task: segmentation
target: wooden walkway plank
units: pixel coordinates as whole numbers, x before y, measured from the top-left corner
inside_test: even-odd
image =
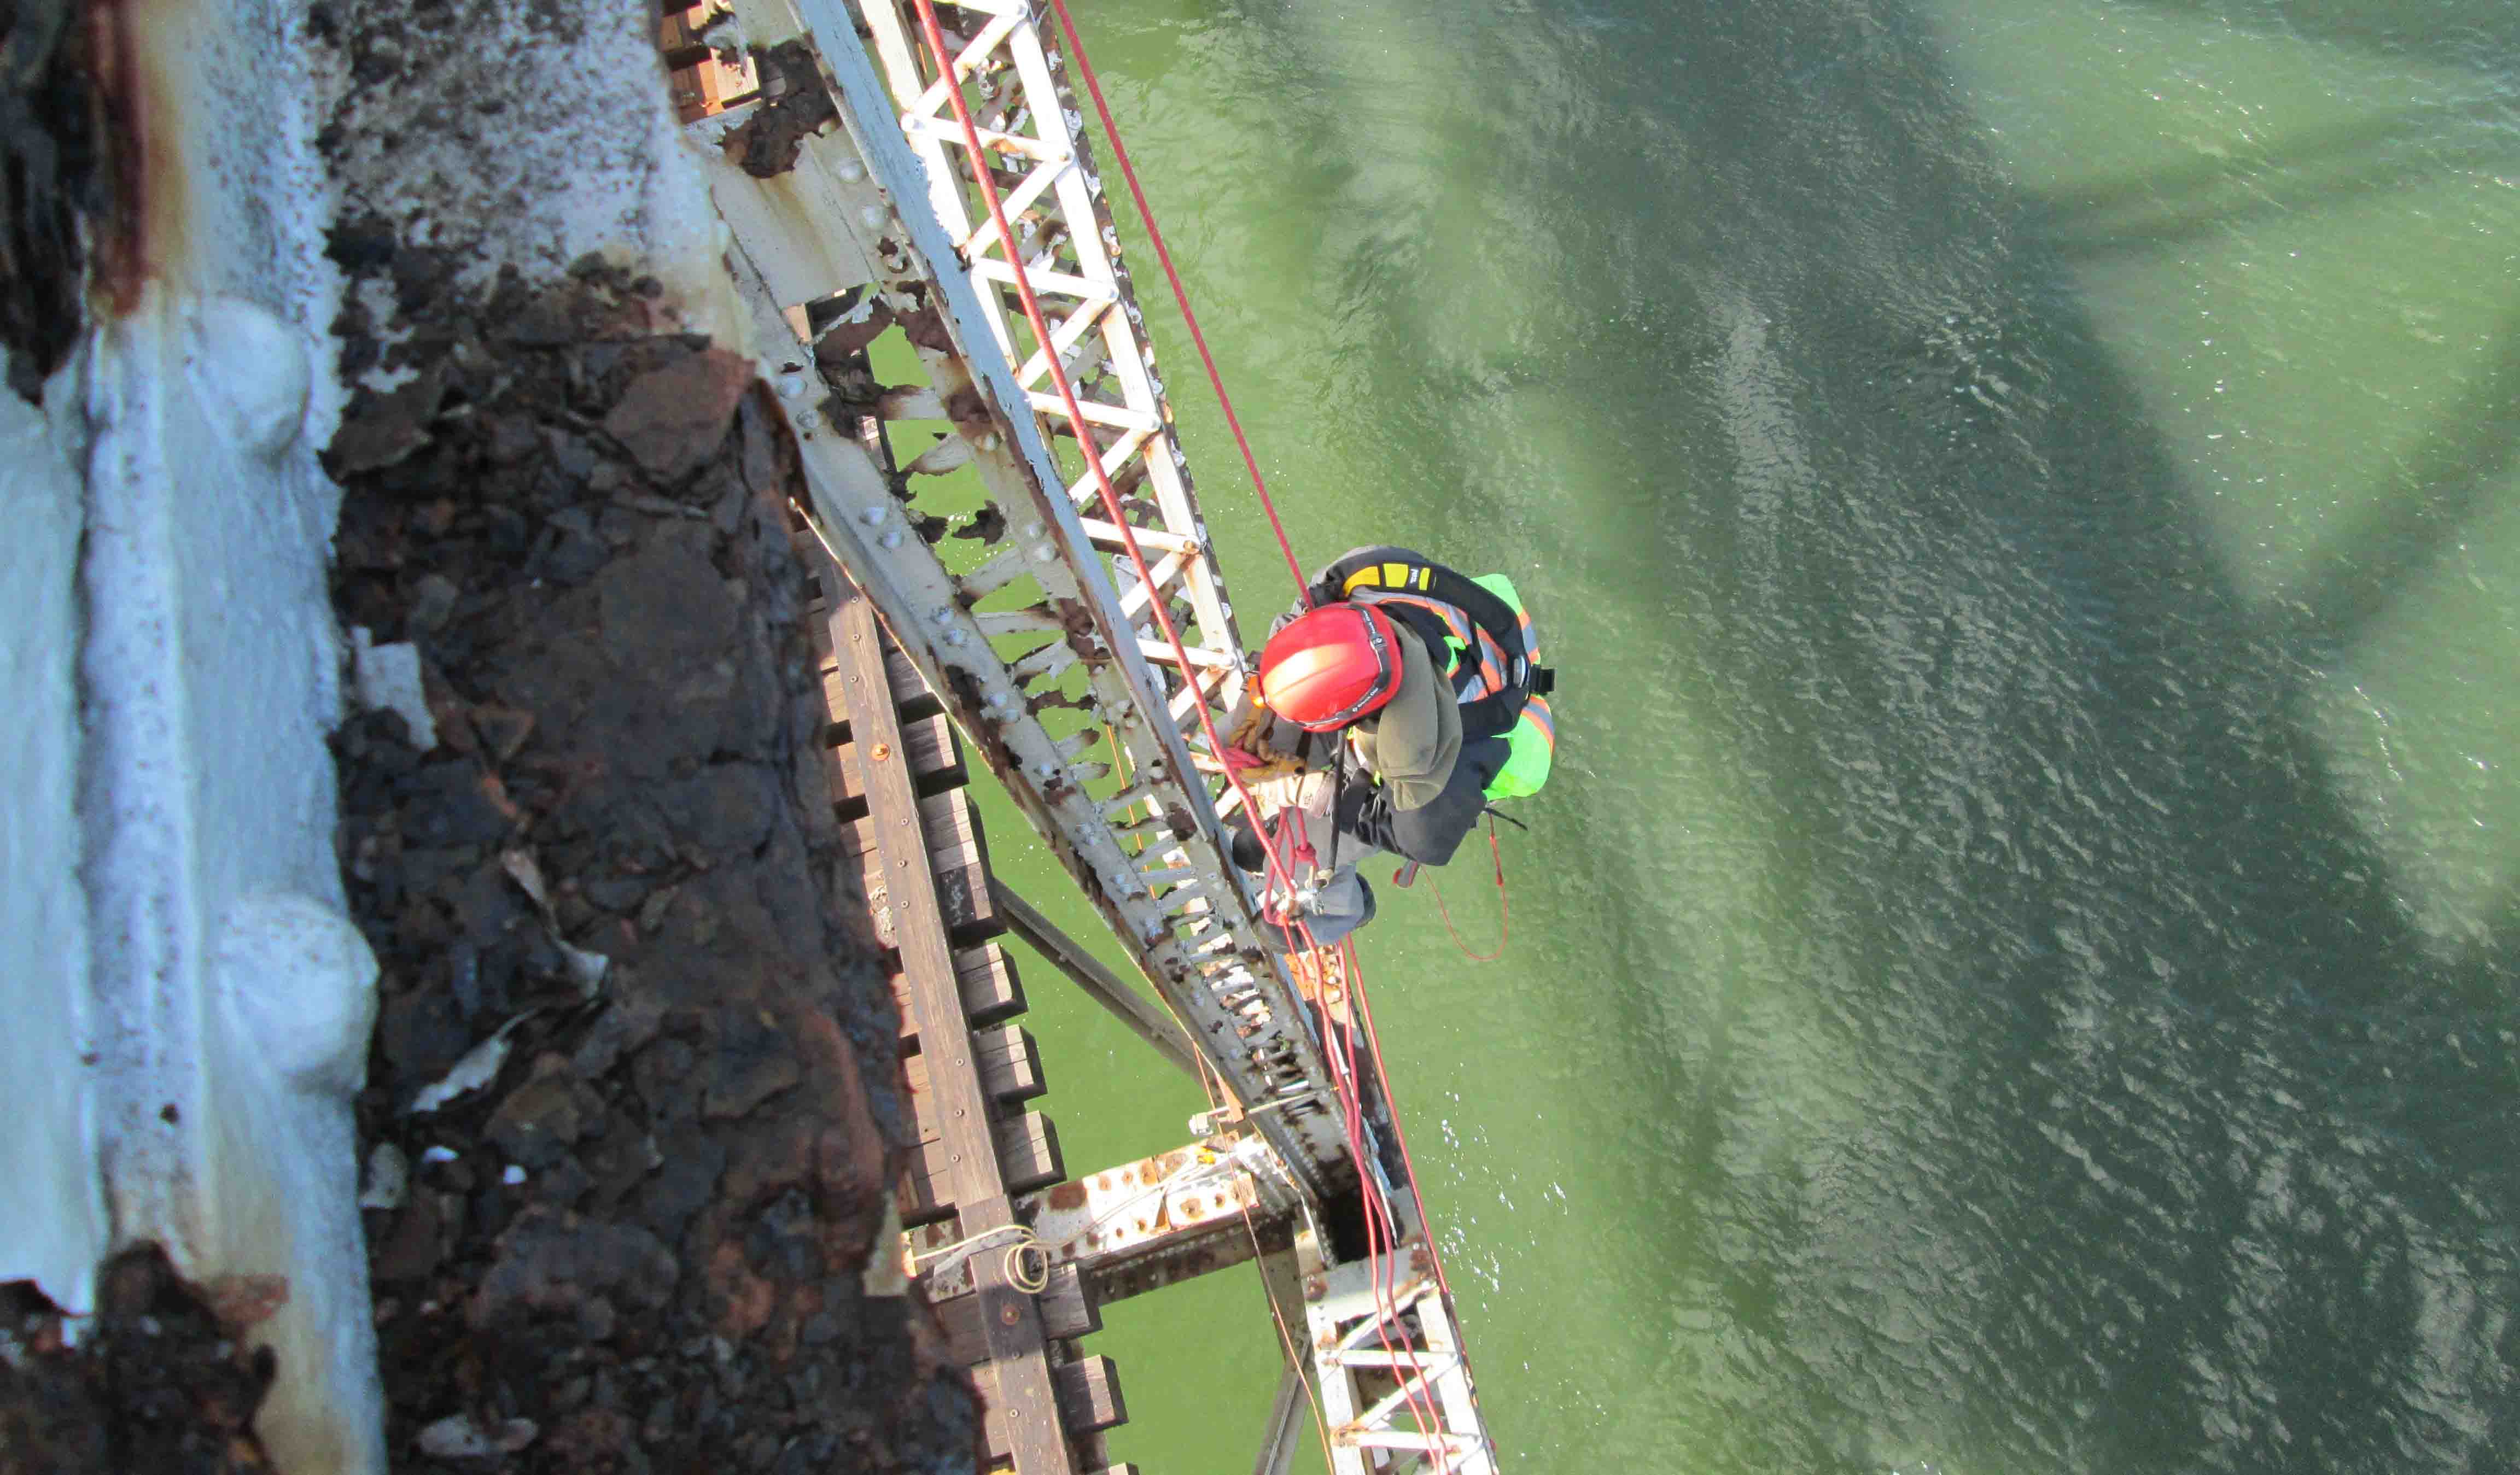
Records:
[[[974,1029],[972,1038],[983,1088],[991,1097],[1002,1102],[1018,1102],[1044,1095],[1047,1089],[1040,1064],[1038,1046],[1029,1033],[1017,1025],[1008,1024]],[[926,1063],[922,1055],[912,1053],[902,1061],[914,1100],[924,1097],[928,1090]]]
[[[1080,1273],[1072,1265],[1056,1269],[1038,1299],[1046,1338],[1068,1342],[1100,1330],[1102,1325],[1098,1307],[1089,1295]],[[947,1298],[935,1307],[956,1362],[968,1366],[987,1361],[985,1330],[980,1324],[977,1300],[968,1294]]]
[[[957,983],[967,1021],[973,1026],[997,1023],[1026,1011],[1027,1002],[1012,959],[996,943],[955,952]],[[901,1034],[905,1042],[917,1041],[917,1017],[908,1003],[908,981],[897,971],[888,978],[901,1012]]]
[[[990,1100],[981,1086],[929,852],[887,669],[886,642],[870,601],[853,592],[835,600],[828,622],[836,711],[847,711],[872,822],[872,852],[879,864],[898,949],[930,1077],[922,1122],[932,1117],[940,1132],[933,1190],[957,1206],[966,1233],[986,1232],[1014,1224]],[[1003,1434],[1002,1454],[1012,1455],[1020,1475],[1076,1475],[1046,1358],[1047,1347],[1037,1302],[1009,1279],[1005,1255],[982,1253],[972,1256],[975,1295],[989,1356],[986,1390],[993,1395],[987,1423]],[[1012,1126],[1028,1145],[1027,1122],[1047,1121],[1028,1111]],[[835,570],[825,568],[825,588],[837,595],[841,586]],[[976,853],[977,824],[968,836]]]
[[[1108,1358],[1086,1357],[1055,1368],[1052,1375],[1059,1420],[1069,1429],[1088,1431],[1106,1429],[1128,1421],[1115,1368]],[[989,1405],[984,1437],[987,1455],[993,1459],[1005,1458],[1011,1451],[1011,1438],[1028,1423],[1041,1421],[1036,1415],[1007,1420],[1001,1410],[1012,1408],[995,1396],[996,1363],[974,1368],[973,1375]]]
[[[958,1198],[953,1174],[956,1154],[963,1150],[950,1140],[933,1135],[937,1129],[921,1113],[923,1140],[918,1160],[904,1171],[897,1187],[897,1201],[905,1229],[920,1227],[964,1212],[964,1201]],[[1003,1173],[1004,1193],[1030,1192],[1061,1182],[1066,1176],[1051,1119],[1028,1110],[995,1128],[994,1152]],[[966,1214],[965,1233],[977,1233],[991,1225],[974,1226]]]
[[[943,711],[942,704],[926,688],[923,679],[897,647],[886,646],[886,670],[895,708],[904,721],[920,721]],[[822,619],[808,622],[815,630],[815,645],[829,708],[834,715],[833,743],[845,739],[848,731],[844,714],[850,711],[843,681],[835,661],[835,656]]]
[[[888,948],[900,948],[894,896],[931,896],[943,917],[953,946],[968,948],[1007,931],[1008,921],[990,888],[982,834],[975,811],[966,793],[951,791],[917,800],[917,807],[883,823],[872,814],[841,827],[841,848],[857,870],[878,941]],[[897,842],[914,827],[922,830],[928,865],[921,892],[904,892],[898,869],[887,864],[885,842]],[[903,819],[915,813],[915,827]]]
[[[924,797],[965,785],[970,773],[948,718],[940,713],[922,719],[903,721],[903,741],[917,792]],[[867,813],[867,800],[860,783],[857,746],[846,725],[835,724],[827,734],[826,771],[835,813],[844,822],[858,819]]]

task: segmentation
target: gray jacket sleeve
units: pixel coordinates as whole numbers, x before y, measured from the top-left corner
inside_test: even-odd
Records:
[[[1431,802],[1416,810],[1396,811],[1385,788],[1355,781],[1341,793],[1338,810],[1341,835],[1425,865],[1446,865],[1486,808],[1485,790],[1511,752],[1506,738],[1485,738],[1463,747],[1443,791]]]

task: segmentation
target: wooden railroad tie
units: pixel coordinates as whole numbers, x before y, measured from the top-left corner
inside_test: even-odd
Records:
[[[985,838],[965,787],[970,772],[949,719],[862,600],[812,548],[808,559],[832,598],[812,622],[830,714],[825,760],[848,873],[861,882],[877,940],[892,955],[891,985],[900,1006],[904,1071],[921,1136],[921,1149],[896,1185],[903,1225],[912,1228],[953,1220],[959,1232],[980,1233],[1014,1226],[1012,1195],[1055,1185],[1065,1177],[1051,1120],[1021,1105],[1047,1090],[1036,1043],[1014,1020],[1026,1003],[1010,954],[991,939],[1009,927],[990,887]],[[987,1404],[985,1442],[992,1465],[1012,1462],[1016,1475],[1130,1475],[1131,1466],[1108,1464],[1101,1432],[1126,1421],[1125,1407],[1110,1360],[1075,1352],[1075,1340],[1101,1327],[1098,1308],[1077,1271],[1059,1267],[1036,1295],[1012,1279],[1004,1237],[971,1253],[972,1290],[938,1305],[955,1359],[970,1367]]]

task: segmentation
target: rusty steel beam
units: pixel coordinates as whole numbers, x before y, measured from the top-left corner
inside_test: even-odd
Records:
[[[838,0],[750,0],[737,9],[749,36],[782,57],[807,59],[764,103],[694,124],[737,249],[729,255],[753,321],[755,352],[786,406],[804,460],[819,534],[868,595],[946,709],[1179,1017],[1227,1089],[1309,1192],[1325,1198],[1354,1180],[1323,1055],[1279,960],[1263,946],[1249,883],[1230,863],[1214,797],[1180,720],[1197,700],[1228,701],[1240,690],[1241,659],[1218,580],[1180,583],[1202,648],[1224,650],[1221,663],[1185,672],[1148,659],[1147,590],[1134,603],[1116,590],[1004,344],[978,278],[934,213],[923,172]],[[908,526],[891,483],[862,445],[823,419],[825,390],[800,331],[803,304],[862,286],[907,328],[928,373],[933,403],[955,429],[934,465],[970,465],[1005,519],[996,557],[958,578]],[[818,87],[843,128],[795,136],[794,163],[767,178],[743,172],[717,146],[736,128],[765,129]],[[1182,524],[1149,530],[1177,545],[1161,559],[1177,581],[1206,557],[1186,480],[1164,494]],[[1096,720],[1112,727],[1132,763],[1123,792],[1093,792],[1109,775],[1082,759]],[[1042,715],[1083,701],[1090,725],[1071,738],[1054,737]],[[1001,651],[993,637],[1031,632],[1050,637],[1032,649]],[[827,72],[783,40],[809,26]],[[975,610],[1013,600],[1016,611]]]
[[[1166,1210],[1141,1227],[1124,1203],[1029,1201],[1033,1228],[1079,1265],[1096,1255],[1114,1288],[1231,1251],[1209,1227],[1218,1191],[1239,1225],[1244,1194],[1281,1211],[1304,1269],[1305,1358],[1332,1427],[1333,1470],[1358,1475],[1408,1453],[1462,1475],[1490,1475],[1495,1467],[1448,1298],[1424,1258],[1424,1228],[1372,1157],[1385,1101],[1365,1101],[1366,1162],[1351,1157],[1332,1073],[1282,960],[1264,946],[1252,885],[1226,858],[1218,754],[1204,734],[1239,701],[1248,666],[1192,493],[1072,96],[1025,0],[965,0],[954,7],[943,79],[933,75],[895,0],[863,0],[865,33],[893,80],[886,93],[840,0],[735,0],[744,30],[788,64],[757,106],[698,126],[704,146],[735,138],[751,170],[712,164],[763,369],[788,407],[822,537],[881,611],[912,662],[1181,1021],[1265,1150],[1212,1181],[1158,1174]],[[901,493],[861,443],[826,424],[807,305],[854,289],[851,314],[886,313],[918,349],[931,383],[889,404],[889,414],[944,418],[954,432],[908,464],[910,475],[971,468],[994,500],[994,558],[957,577],[905,523]],[[1396,1251],[1335,1265],[1325,1256],[1313,1212],[1357,1186],[1388,1206]],[[1047,343],[1005,301],[1019,268],[1040,298]],[[1117,511],[1102,500],[1101,477],[1064,470],[1060,456],[1095,457],[1129,500]],[[1127,757],[1124,783],[1086,756],[1105,723]],[[972,185],[998,186],[1016,241],[972,208]],[[1133,540],[1151,562],[1113,582],[1113,552]],[[1053,709],[1083,711],[1064,738],[1042,723]],[[976,146],[950,104],[977,112]],[[1198,1215],[1169,1203],[1197,1188]],[[1076,394],[1052,394],[1055,366]]]
[[[1019,1208],[1052,1269],[1071,1267],[1084,1276],[1093,1301],[1102,1305],[1250,1261],[1274,1244],[1282,1245],[1300,1209],[1296,1194],[1269,1160],[1261,1140],[1245,1136],[1187,1146],[1079,1178],[1021,1198]],[[922,1274],[922,1282],[932,1301],[968,1294],[972,1275],[968,1263],[953,1263]],[[951,1221],[913,1231],[908,1238],[915,1254],[931,1254],[970,1231]]]

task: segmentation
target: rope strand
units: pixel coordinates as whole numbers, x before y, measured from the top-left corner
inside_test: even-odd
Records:
[[[1500,939],[1495,952],[1487,954],[1474,953],[1455,926],[1442,893],[1440,882],[1430,882],[1444,925],[1465,958],[1474,962],[1484,963],[1499,961],[1504,955],[1509,940],[1509,897],[1505,880],[1499,839],[1492,815],[1486,827],[1494,865],[1495,881],[1500,899]]]
[[[1247,470],[1261,506],[1276,536],[1305,608],[1313,607],[1313,596],[1269,494],[1254,454],[1238,419],[1168,248],[1150,207],[1064,0],[1051,0],[1079,75],[1084,82],[1152,246]]]

